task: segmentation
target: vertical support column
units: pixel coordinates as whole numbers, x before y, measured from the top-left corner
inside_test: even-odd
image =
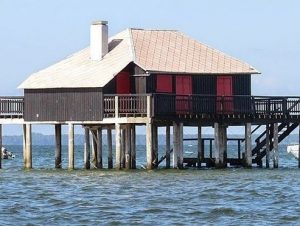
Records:
[[[32,167],[32,146],[31,141],[32,143],[32,138],[31,136],[32,134],[31,124],[27,124],[23,126],[25,126],[24,141],[25,146],[24,147],[24,165],[25,169],[31,169]]]
[[[125,130],[125,167],[126,169],[130,169],[131,167],[131,125],[129,124],[127,124]]]
[[[0,124],[0,170],[2,167],[2,124]]]
[[[266,124],[266,168],[269,168],[270,166],[270,131],[269,124]]]
[[[100,126],[97,130],[97,167],[98,169],[102,169],[103,168],[102,153],[102,129]]]
[[[204,150],[202,148],[202,130],[201,126],[198,126],[198,139],[197,137],[198,144],[197,142],[198,148],[198,162],[197,160],[198,168],[202,167],[201,166],[201,164],[204,159]]]
[[[179,146],[179,127],[177,123],[175,122],[173,122],[173,168],[178,168],[178,155],[180,147]]]
[[[68,146],[68,169],[74,169],[74,124],[69,123],[68,128],[69,126]]]
[[[298,148],[298,168],[300,168],[300,125],[299,123],[299,128],[298,135],[299,133],[298,138],[298,145],[299,143]]]
[[[153,149],[153,145],[152,128],[152,124],[150,123],[146,123],[146,149],[147,165],[147,169],[153,169],[153,155],[152,153]]]
[[[125,168],[125,158],[126,142],[126,131],[127,130],[123,129],[121,131],[121,167],[124,168]]]
[[[179,123],[178,137],[179,141],[178,159],[176,160],[178,160],[178,164],[177,165],[179,169],[183,169],[183,123]]]
[[[278,123],[274,123],[274,133],[273,140],[274,138],[273,147],[274,151],[273,156],[273,160],[274,168],[278,168],[278,156],[279,158],[278,151]]]
[[[216,168],[224,168],[225,166],[225,153],[227,144],[227,140],[226,127],[217,123],[215,123],[214,125],[215,135],[214,133],[215,151],[215,164]]]
[[[251,123],[246,123],[245,130],[245,158],[246,156],[245,163],[245,167],[252,167],[252,156],[251,139]]]
[[[98,147],[97,142],[97,131],[93,130],[91,130],[92,136],[92,160],[93,168],[97,168],[98,167],[98,163],[97,150],[98,149],[97,145]]]
[[[26,156],[26,124],[23,124],[23,160],[24,166],[25,168],[25,164],[26,158],[25,159]]]
[[[153,164],[156,169],[158,162],[158,129],[157,125],[153,124],[152,126],[153,146],[153,153],[152,151],[153,157],[152,156],[153,161]]]
[[[166,126],[166,168],[169,169],[170,167],[170,126]]]
[[[132,124],[131,127],[131,131],[130,129],[131,135],[131,167],[132,169],[136,169],[136,133],[135,124]]]
[[[84,152],[84,168],[86,169],[90,169],[90,132],[89,128],[85,128],[84,131],[85,129],[85,135]]]
[[[115,131],[116,147],[116,169],[120,170],[121,168],[121,127],[120,129],[121,125],[118,123],[116,123],[115,126]]]
[[[62,153],[61,136],[61,124],[55,124],[55,168],[59,169],[62,168]]]
[[[113,162],[112,147],[112,133],[111,128],[108,128],[107,131],[107,137],[108,153],[108,169],[112,169],[113,167]]]

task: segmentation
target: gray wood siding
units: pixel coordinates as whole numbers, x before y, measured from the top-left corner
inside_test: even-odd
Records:
[[[69,121],[97,121],[102,120],[103,116],[102,108],[103,100],[103,96],[101,88],[73,88],[71,89],[40,89],[34,90],[32,89],[24,91],[25,101],[25,106],[24,119],[27,121],[62,121],[60,122]]]

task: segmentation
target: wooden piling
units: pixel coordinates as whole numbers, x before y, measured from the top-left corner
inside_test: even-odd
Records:
[[[111,128],[108,128],[107,131],[107,138],[108,154],[108,169],[112,169],[113,167],[113,162],[112,147],[112,133]]]
[[[121,167],[124,168],[125,168],[125,159],[126,143],[126,131],[127,130],[123,129],[121,131]]]
[[[68,127],[69,127],[68,144],[68,169],[71,170],[75,168],[74,165],[75,167],[74,160],[74,124],[69,123]]]
[[[62,153],[61,136],[62,136],[61,131],[61,124],[55,124],[55,168],[60,169],[58,168],[62,168]]]
[[[115,131],[116,147],[116,163],[115,168],[119,170],[121,169],[121,127],[120,129],[121,125],[118,123],[116,123],[115,126]]]
[[[225,161],[225,155],[227,143],[227,139],[226,128],[224,125],[220,125],[219,123],[215,123],[214,126],[214,133],[215,151],[215,167],[218,168],[223,168],[226,166]]]
[[[177,161],[178,159],[178,163],[177,165],[179,169],[183,169],[183,147],[184,149],[183,144],[183,123],[179,123],[179,129],[178,133],[179,145],[178,156]]]
[[[153,124],[152,129],[152,133],[153,149],[152,153],[153,155],[152,160],[153,158],[153,164],[156,168],[157,167],[158,159],[158,129],[157,125]]]
[[[198,126],[198,135],[197,140],[198,154],[198,158],[197,158],[198,160],[197,163],[198,161],[197,165],[199,169],[201,166],[201,164],[204,159],[204,150],[202,150],[202,130],[201,126]]]
[[[97,129],[97,167],[98,169],[102,169],[103,167],[102,149],[102,128],[100,127],[98,128]]]
[[[300,123],[299,125],[298,138],[298,145],[299,143],[298,148],[298,168],[300,168]]]
[[[269,168],[270,166],[270,131],[269,124],[267,124],[266,127],[266,168]]]
[[[170,150],[171,152],[170,147],[170,126],[166,126],[166,168],[169,169],[170,167]]]
[[[85,135],[84,152],[84,168],[86,169],[90,169],[90,132],[89,128],[85,128],[84,131],[85,129]]]
[[[178,157],[179,147],[180,149],[179,144],[179,127],[177,123],[175,121],[173,124],[173,168],[178,168]]]
[[[132,169],[136,169],[136,131],[135,126],[133,123],[131,126],[131,131],[130,129],[131,135],[131,167]]]
[[[273,151],[274,149],[273,156],[273,162],[274,168],[278,168],[278,161],[279,163],[278,156],[279,158],[278,151],[279,151],[278,148],[278,123],[274,123],[274,128],[273,132],[274,130],[273,141]]]
[[[131,169],[131,125],[129,124],[127,124],[125,130],[125,168],[127,169]]]
[[[151,123],[146,123],[146,149],[147,165],[147,169],[153,169],[153,156],[152,151],[153,151],[152,147],[153,148],[152,125]]]
[[[23,133],[25,143],[24,152],[24,168],[27,169],[31,169],[32,167],[32,129],[31,124],[24,124],[25,128],[24,135]]]
[[[95,130],[91,130],[92,138],[92,162],[93,168],[97,168],[99,164],[98,163],[97,150],[98,149],[97,145],[98,147],[97,142],[97,131]]]
[[[2,167],[2,124],[0,124],[0,170]]]
[[[252,167],[252,150],[251,133],[251,123],[246,123],[245,130],[245,155],[246,159],[245,163],[245,167]]]

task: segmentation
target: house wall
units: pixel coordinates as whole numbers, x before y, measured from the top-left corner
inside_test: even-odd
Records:
[[[102,108],[103,98],[102,90],[99,88],[72,88],[68,89],[64,88],[64,89],[24,89],[25,103],[25,108],[24,117],[25,121],[62,121],[60,122],[69,121],[98,121],[102,120],[103,116]]]

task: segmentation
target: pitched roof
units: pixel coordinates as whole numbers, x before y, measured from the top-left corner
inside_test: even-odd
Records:
[[[176,73],[211,74],[255,74],[260,73],[250,65],[227,55],[217,50],[188,37],[179,31],[165,30],[154,30],[128,29],[111,38],[109,42],[109,51],[101,61],[91,61],[89,55],[89,47],[82,50],[49,67],[33,74],[18,87],[28,89],[51,88],[93,87],[103,87],[116,75],[132,61],[146,71],[151,72]]]

